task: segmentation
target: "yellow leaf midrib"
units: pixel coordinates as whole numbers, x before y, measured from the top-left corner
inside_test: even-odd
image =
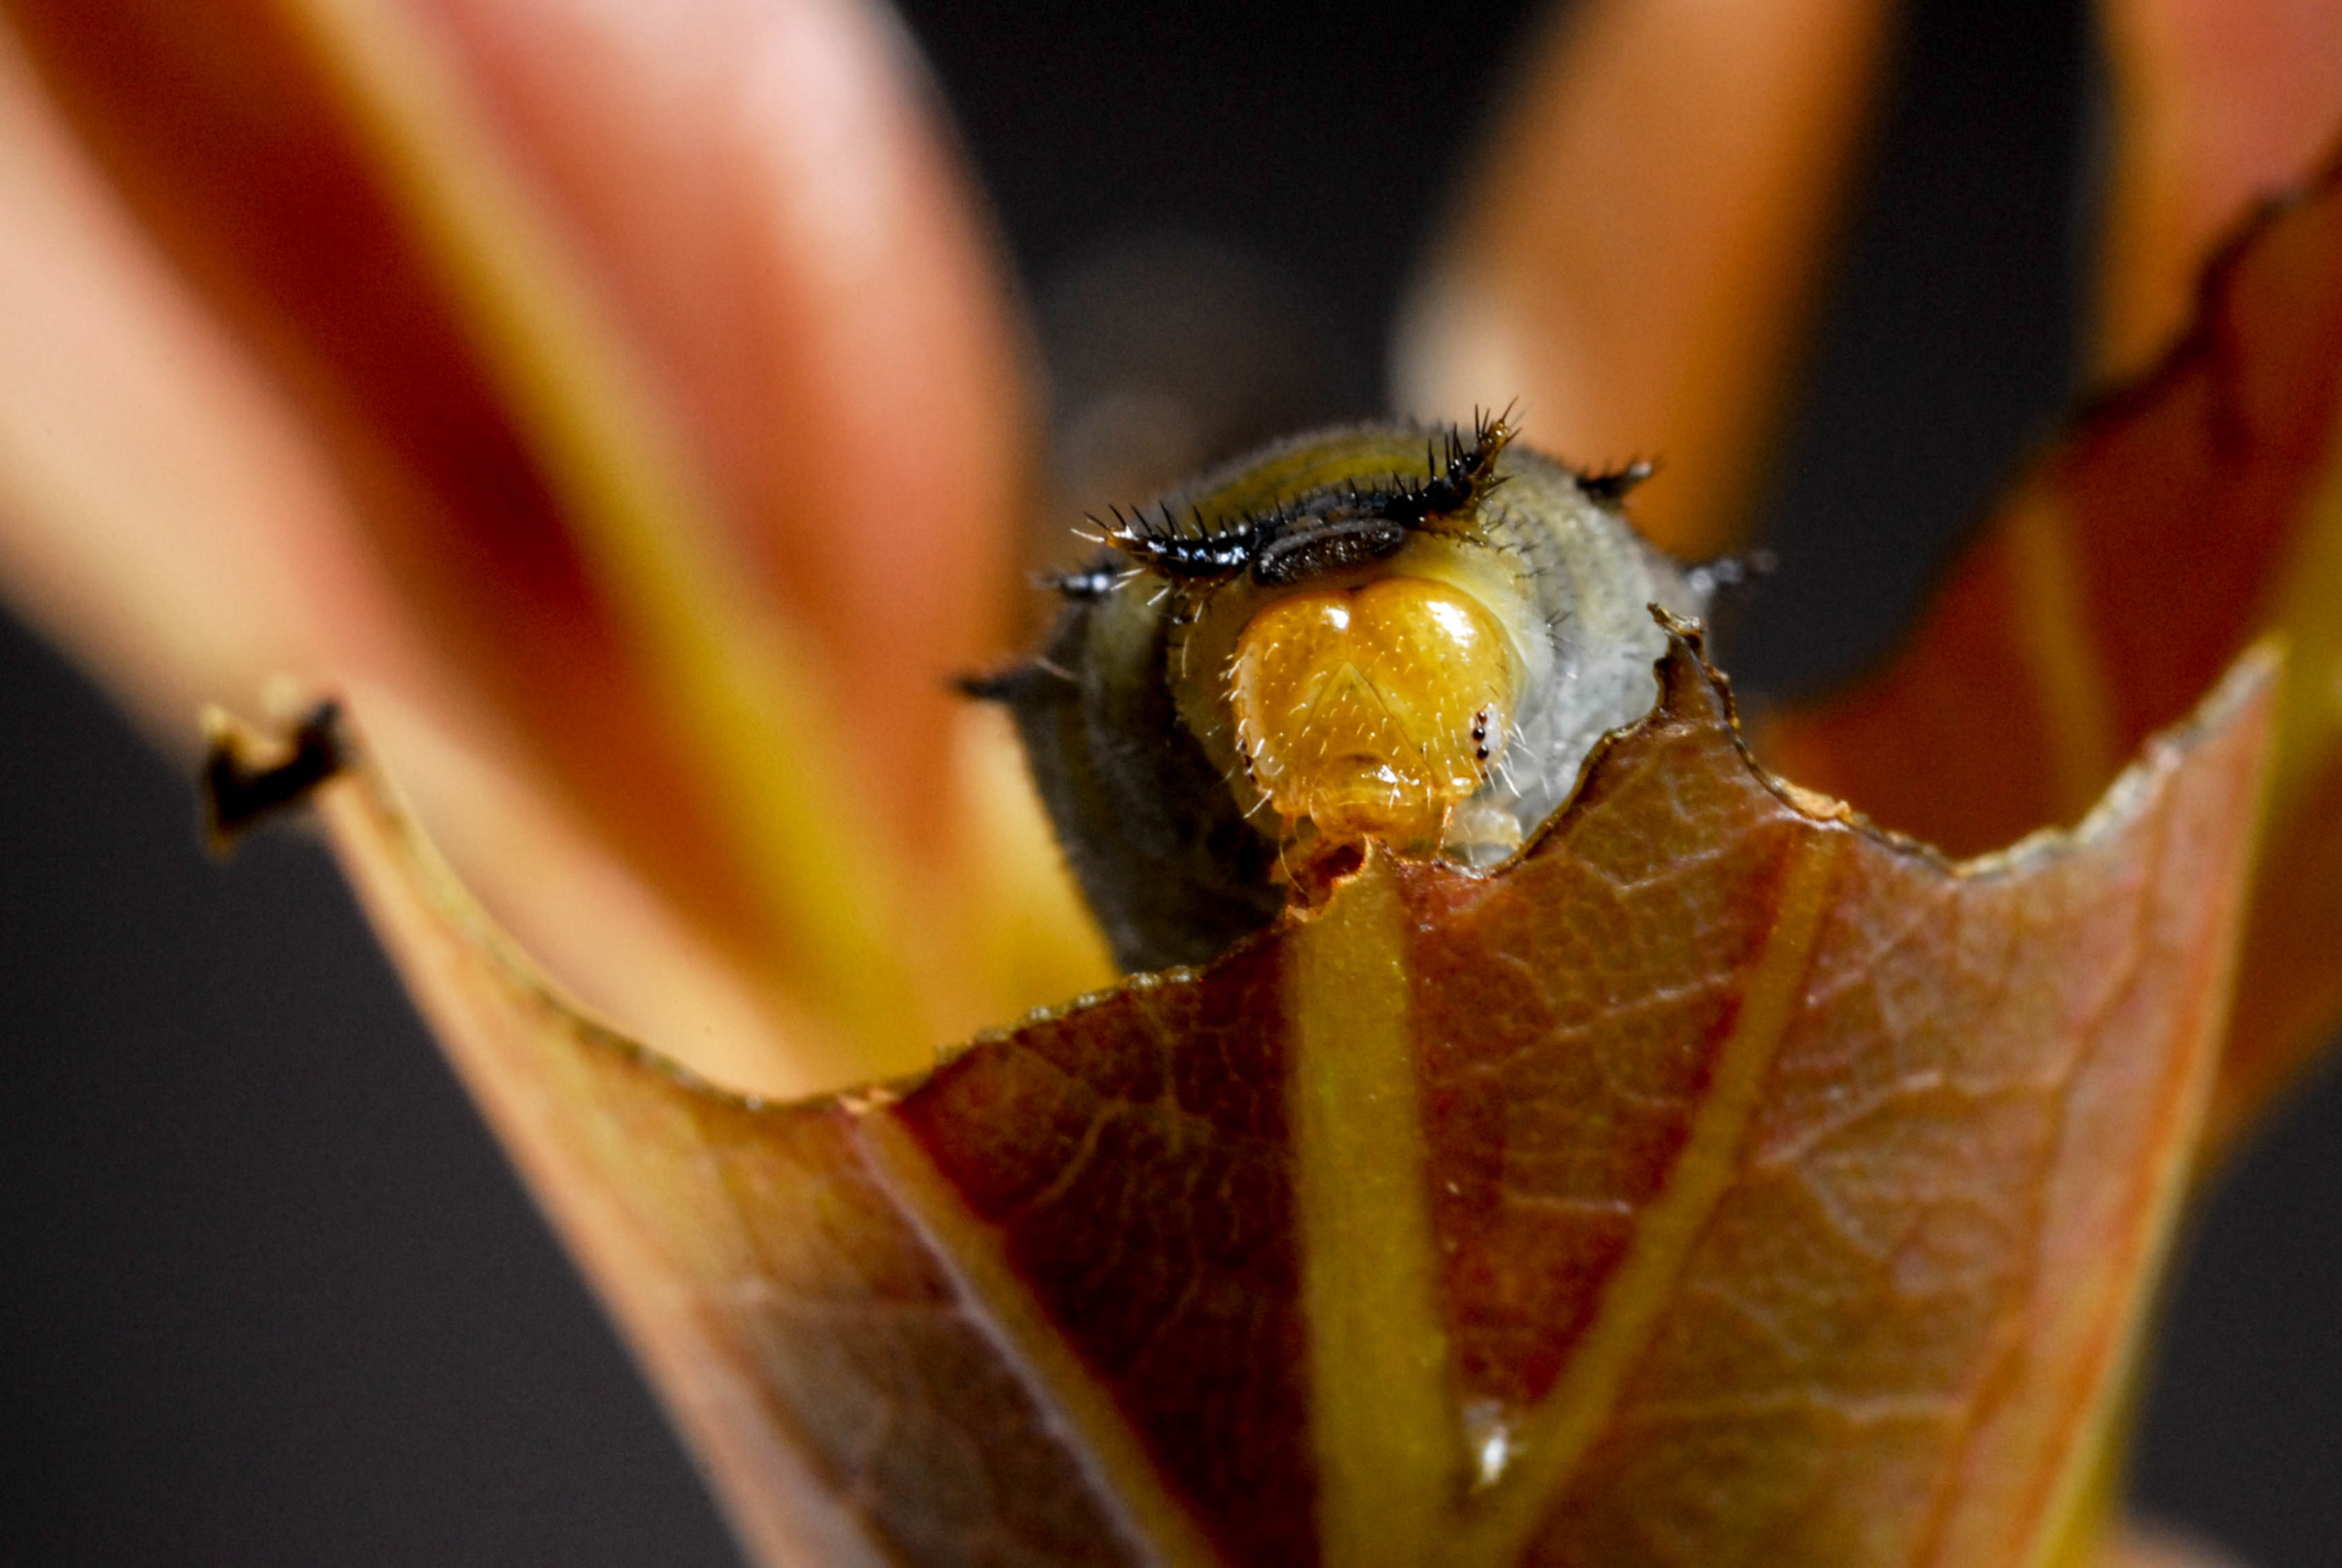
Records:
[[[645,394],[577,272],[422,29],[377,0],[271,0],[283,25],[331,84],[362,149],[447,294],[450,305],[558,490],[579,547],[738,849],[743,874],[759,895],[776,960],[790,984],[854,1041],[854,1060],[800,1064],[815,1077],[846,1082],[925,1066],[932,1046],[908,969],[894,947],[905,926],[894,901],[905,879],[865,812],[823,767],[825,724],[811,656],[747,602],[714,544],[706,505],[662,435]]]
[[[2342,734],[2342,404],[2338,404],[2316,482],[2307,487],[2271,596],[2257,624],[2286,636],[2289,657],[2280,693],[2267,810],[2270,825],[2288,828]]]
[[[1404,908],[1388,856],[1377,848],[1321,914],[1294,928],[1286,952],[1285,998],[1291,1057],[1289,1087],[1309,1378],[1312,1445],[1317,1462],[1320,1561],[1330,1568],[1414,1568],[1435,1560],[1462,1485],[1464,1445],[1450,1384],[1426,1174],[1426,1154],[1404,953]]]
[[[2005,526],[2015,605],[2012,624],[2040,712],[2054,800],[2061,822],[2077,821],[2087,811],[2120,767],[2122,755],[2111,684],[2098,646],[2078,554],[2065,506],[2038,484],[2020,492]]]
[[[1045,1418],[1062,1435],[1064,1454],[1081,1469],[1093,1501],[1119,1524],[1136,1560],[1163,1568],[1207,1568],[1220,1561],[1186,1502],[1174,1495],[1144,1439],[1096,1373],[1082,1359],[1006,1254],[999,1229],[979,1218],[912,1134],[886,1112],[865,1117],[856,1136],[869,1172],[926,1242],[929,1253],[949,1277],[970,1320],[1001,1352],[1001,1364],[1016,1377]]]
[[[1517,1456],[1501,1480],[1463,1509],[1445,1546],[1431,1559],[1451,1568],[1510,1568],[1606,1429],[1629,1377],[1642,1358],[1706,1221],[1739,1173],[1743,1146],[1762,1097],[1771,1066],[1799,1004],[1822,920],[1834,896],[1848,834],[1834,826],[1797,832],[1785,852],[1779,892],[1766,943],[1744,974],[1739,1011],[1716,1057],[1710,1082],[1691,1121],[1688,1136],[1659,1193],[1636,1217],[1632,1241],[1550,1393],[1521,1423],[1512,1442]]]

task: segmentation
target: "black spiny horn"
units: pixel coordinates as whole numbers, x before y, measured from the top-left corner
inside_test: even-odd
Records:
[[[1656,473],[1656,464],[1649,460],[1636,459],[1616,468],[1581,473],[1576,476],[1580,488],[1589,496],[1601,503],[1614,505]]]

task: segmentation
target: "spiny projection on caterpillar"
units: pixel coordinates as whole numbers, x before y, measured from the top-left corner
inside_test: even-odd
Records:
[[[1509,410],[1464,429],[1373,424],[1296,437],[1208,474],[1146,508],[1094,520],[1098,557],[1050,581],[1066,607],[1033,658],[964,686],[1012,710],[1034,778],[1075,874],[1122,964],[1132,971],[1204,962],[1272,919],[1288,897],[1286,868],[1331,847],[1375,836],[1395,849],[1486,866],[1505,858],[1567,797],[1597,740],[1648,711],[1665,638],[1651,609],[1696,619],[1730,568],[1681,566],[1642,539],[1619,506],[1649,465],[1582,474],[1515,444]]]

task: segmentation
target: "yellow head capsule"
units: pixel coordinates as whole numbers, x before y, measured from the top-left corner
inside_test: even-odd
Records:
[[[1238,637],[1232,669],[1231,699],[1237,742],[1256,786],[1288,823],[1307,819],[1328,839],[1379,837],[1398,845],[1439,843],[1453,808],[1479,790],[1500,754],[1514,698],[1510,659],[1498,622],[1477,600],[1453,586],[1422,578],[1393,575],[1356,587],[1308,590],[1276,600],[1253,616]]]

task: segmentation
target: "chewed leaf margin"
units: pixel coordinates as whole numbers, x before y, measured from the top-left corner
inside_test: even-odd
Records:
[[[2163,1242],[2212,1037],[2200,1001],[2226,983],[2221,911],[2236,904],[2274,656],[2247,659],[2186,730],[2156,744],[2083,827],[1957,865],[1755,767],[1690,626],[1676,625],[1654,714],[1604,744],[1571,803],[1508,867],[1485,877],[1371,854],[1357,874],[1206,970],[1141,977],[954,1052],[926,1075],[788,1105],[728,1094],[584,1015],[491,925],[365,758],[318,797],[337,850],[466,1083],[632,1339],[753,1550],[771,1561],[925,1562],[984,1548],[1066,1562],[1612,1561],[1621,1507],[1671,1519],[1693,1474],[1632,1436],[1681,1401],[1659,1398],[1714,1247],[1767,1201],[1759,1165],[1831,1004],[1816,976],[1860,896],[1914,910],[1895,887],[2027,889],[2097,853],[2116,864],[2115,910],[2148,869],[2124,858],[2126,835],[2167,806],[2189,757],[2220,757],[2195,810],[2212,825],[2183,919],[2187,1004],[2142,1024],[2153,1104],[2112,1251],[2077,1255],[2075,1322],[2012,1318],[2066,1350],[2011,1386],[2037,1389],[1942,1454],[2010,1453],[1933,1518],[1937,1561],[1988,1561],[2067,1512]],[[1558,1090],[1604,1052],[1645,1103],[1681,1102],[1626,1144],[1626,1231],[1613,1249],[1503,1228],[1522,1150],[1600,1152],[1603,1128],[1572,1123],[1604,1088]],[[1615,894],[1646,970],[1673,939],[1696,967],[1681,984],[1647,974],[1661,1007],[1689,1006],[1678,1034],[1637,1034],[1644,1003],[1572,997],[1613,977],[1549,959]],[[1921,1523],[1876,1474],[1832,1483],[1817,1516]],[[1471,1055],[1506,1005],[1545,1021],[1514,1043],[1531,1076]],[[1690,907],[1660,896],[1702,832],[1727,838],[1698,866]],[[1487,1130],[1509,1106],[1561,1118],[1525,1143]],[[1777,1560],[1851,1561],[1827,1529]],[[1520,891],[1542,876],[1577,901],[1543,907]],[[1782,1439],[1767,1461],[1807,1464],[1807,1445]],[[1536,993],[1505,979],[1534,958]]]

